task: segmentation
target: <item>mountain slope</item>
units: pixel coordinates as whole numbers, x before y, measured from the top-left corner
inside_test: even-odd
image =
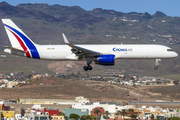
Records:
[[[33,10],[38,10],[44,13],[45,14],[50,15],[54,17],[60,21],[62,22],[66,22],[66,24],[71,25],[77,24],[79,28],[80,27],[84,26],[84,24],[92,24],[96,22],[102,22],[103,20],[102,18],[96,17],[89,14],[88,12],[81,8],[77,6],[68,7],[66,6],[55,5],[39,4],[21,4],[16,7],[21,8],[22,8],[26,10],[32,11]]]
[[[4,89],[1,93],[1,98],[3,99],[12,98],[16,99],[21,98],[28,98],[55,99],[73,99],[78,96],[83,96],[88,99],[92,101],[109,101],[113,102],[114,101],[118,102],[123,101],[133,100],[137,101],[138,95],[138,90],[139,92],[139,96],[142,102],[143,101],[147,101],[151,100],[154,101],[158,99],[169,101],[170,100],[169,96],[165,95],[155,94],[157,93],[151,93],[147,91],[142,89],[142,90],[135,87],[130,87],[122,85],[116,85],[101,81],[83,80],[64,80],[57,78],[43,78],[41,79],[37,79],[31,80],[32,85],[25,85],[21,87],[21,90],[17,87],[10,89]],[[41,83],[43,85],[38,85]]]
[[[3,3],[0,3],[0,15],[2,18],[13,17],[27,18],[40,19],[49,21],[53,22],[57,21],[55,17],[54,19],[54,17],[43,13],[43,12],[35,10],[30,11],[20,8],[12,6],[5,2],[1,2]]]

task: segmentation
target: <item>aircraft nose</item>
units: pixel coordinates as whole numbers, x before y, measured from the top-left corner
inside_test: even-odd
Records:
[[[178,57],[178,54],[175,52],[174,51],[173,57]]]

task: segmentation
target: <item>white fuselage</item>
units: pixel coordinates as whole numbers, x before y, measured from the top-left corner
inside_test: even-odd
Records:
[[[109,45],[105,44],[104,45],[98,44],[94,45],[75,45],[77,46],[101,53],[104,55],[109,54],[113,54],[115,55],[115,59],[163,59],[174,58],[178,56],[178,55],[176,52],[172,51],[172,49],[166,46],[160,45],[150,45],[146,44],[138,45],[131,45],[133,44],[127,45],[123,45],[113,44]],[[40,59],[53,60],[77,60],[77,56],[71,51],[72,48],[67,45],[36,45],[37,50],[40,56]]]

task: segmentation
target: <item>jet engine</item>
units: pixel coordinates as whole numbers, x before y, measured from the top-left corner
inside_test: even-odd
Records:
[[[111,55],[101,55],[95,58],[94,57],[94,61],[96,64],[105,65],[114,65],[115,63],[115,55],[109,54]]]

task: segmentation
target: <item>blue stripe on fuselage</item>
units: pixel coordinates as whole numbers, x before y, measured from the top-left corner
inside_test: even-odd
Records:
[[[21,37],[21,38],[25,43],[27,47],[28,47],[31,53],[32,57],[33,58],[40,59],[40,57],[36,47],[35,46],[27,37],[17,30],[12,27],[9,26],[5,24],[4,25],[12,30]]]

